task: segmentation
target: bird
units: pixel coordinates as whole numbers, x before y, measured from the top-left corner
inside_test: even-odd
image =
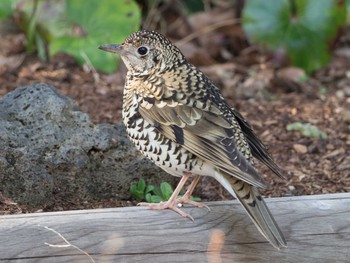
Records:
[[[240,113],[234,108],[230,107],[217,86],[202,72],[187,60],[180,50],[163,35],[155,31],[147,30],[143,30],[132,33],[120,44],[100,44],[99,49],[120,55],[127,69],[123,97],[122,119],[126,127],[127,134],[138,150],[169,174],[181,178],[171,197],[166,202],[158,203],[139,203],[154,210],[171,209],[185,217],[193,218],[179,208],[179,204],[190,204],[200,208],[206,206],[201,203],[190,200],[191,195],[202,176],[209,176],[214,178],[234,197],[239,201],[261,234],[277,249],[287,247],[286,239],[273,217],[258,189],[269,186],[258,173],[254,166],[254,157],[272,170],[277,176],[284,178],[282,170],[273,160],[266,147],[253,131],[252,127]],[[182,198],[177,197],[189,178],[194,178]]]

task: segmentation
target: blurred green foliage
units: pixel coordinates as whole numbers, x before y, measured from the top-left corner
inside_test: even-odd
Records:
[[[113,72],[117,65],[118,57],[106,52],[96,52],[96,47],[105,43],[118,43],[131,33],[139,29],[141,22],[141,11],[135,0],[99,0],[0,0],[0,19],[7,18],[12,15],[27,34],[28,51],[37,50],[40,58],[45,59],[54,55],[58,52],[64,52],[74,56],[80,64],[87,63],[107,73]],[[245,31],[252,41],[272,49],[284,49],[292,64],[302,68],[308,73],[326,65],[330,58],[330,45],[339,29],[346,21],[350,21],[350,0],[341,1],[323,0],[277,0],[273,1],[255,0],[245,1],[242,17],[242,24]],[[204,11],[211,6],[215,6],[216,1],[192,0],[179,0],[180,6],[185,9],[187,14]],[[140,5],[158,9],[171,1],[165,0],[137,0]],[[146,13],[151,11],[146,9]]]
[[[141,15],[138,5],[132,0],[126,1],[104,0],[97,1],[93,0],[16,0],[15,6],[11,0],[1,0],[0,13],[8,13],[9,8],[13,7],[13,15],[21,28],[24,30],[27,36],[27,50],[30,51],[36,49],[40,58],[45,60],[47,55],[51,57],[59,52],[64,52],[71,55],[81,64],[86,63],[105,72],[110,73],[116,69],[117,63],[117,57],[106,52],[98,52],[97,47],[102,44],[114,42],[117,43],[121,42],[130,34],[139,29],[141,21]]]
[[[287,131],[299,131],[303,136],[307,137],[311,137],[323,139],[327,139],[327,134],[321,131],[315,126],[309,123],[293,122],[295,123],[289,124],[287,126]]]
[[[4,19],[10,17],[12,13],[12,7],[13,1],[11,0],[1,0],[0,3],[0,19]]]
[[[346,9],[345,2],[341,1],[321,0],[284,0],[272,1],[250,0],[246,2],[243,14],[243,27],[247,35],[255,42],[273,49],[284,48],[293,65],[303,68],[307,72],[311,72],[327,64],[330,58],[329,45],[332,39],[336,35],[338,28],[346,23]]]
[[[182,0],[182,2],[186,8],[189,13],[193,13],[201,11],[204,11],[204,3],[203,1],[193,0]]]

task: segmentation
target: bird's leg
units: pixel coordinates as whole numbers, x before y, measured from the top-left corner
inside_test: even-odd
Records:
[[[210,211],[210,209],[207,205],[197,202],[190,200],[190,198],[195,188],[199,182],[201,178],[201,176],[197,175],[196,176],[191,183],[187,189],[187,190],[184,195],[180,198],[179,198],[175,201],[179,204],[184,204],[184,203],[193,205],[200,208],[205,207]]]
[[[177,207],[177,197],[184,186],[186,182],[191,175],[191,173],[185,173],[182,177],[179,183],[171,196],[168,201],[159,203],[146,203],[144,202],[138,203],[138,206],[148,206],[150,209],[155,210],[171,209],[179,214],[184,217],[187,217],[194,221],[193,217],[190,215],[186,213]]]

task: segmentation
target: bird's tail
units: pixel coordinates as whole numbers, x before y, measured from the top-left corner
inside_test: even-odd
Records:
[[[247,183],[222,172],[218,172],[215,177],[229,192],[239,200],[254,223],[263,236],[276,248],[287,247],[286,241],[283,235],[267,206],[259,192],[257,188]]]

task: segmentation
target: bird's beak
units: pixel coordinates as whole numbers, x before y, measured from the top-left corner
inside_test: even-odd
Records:
[[[121,45],[119,44],[107,44],[103,45],[100,45],[98,48],[104,51],[114,53],[121,54],[123,53],[123,49]]]

